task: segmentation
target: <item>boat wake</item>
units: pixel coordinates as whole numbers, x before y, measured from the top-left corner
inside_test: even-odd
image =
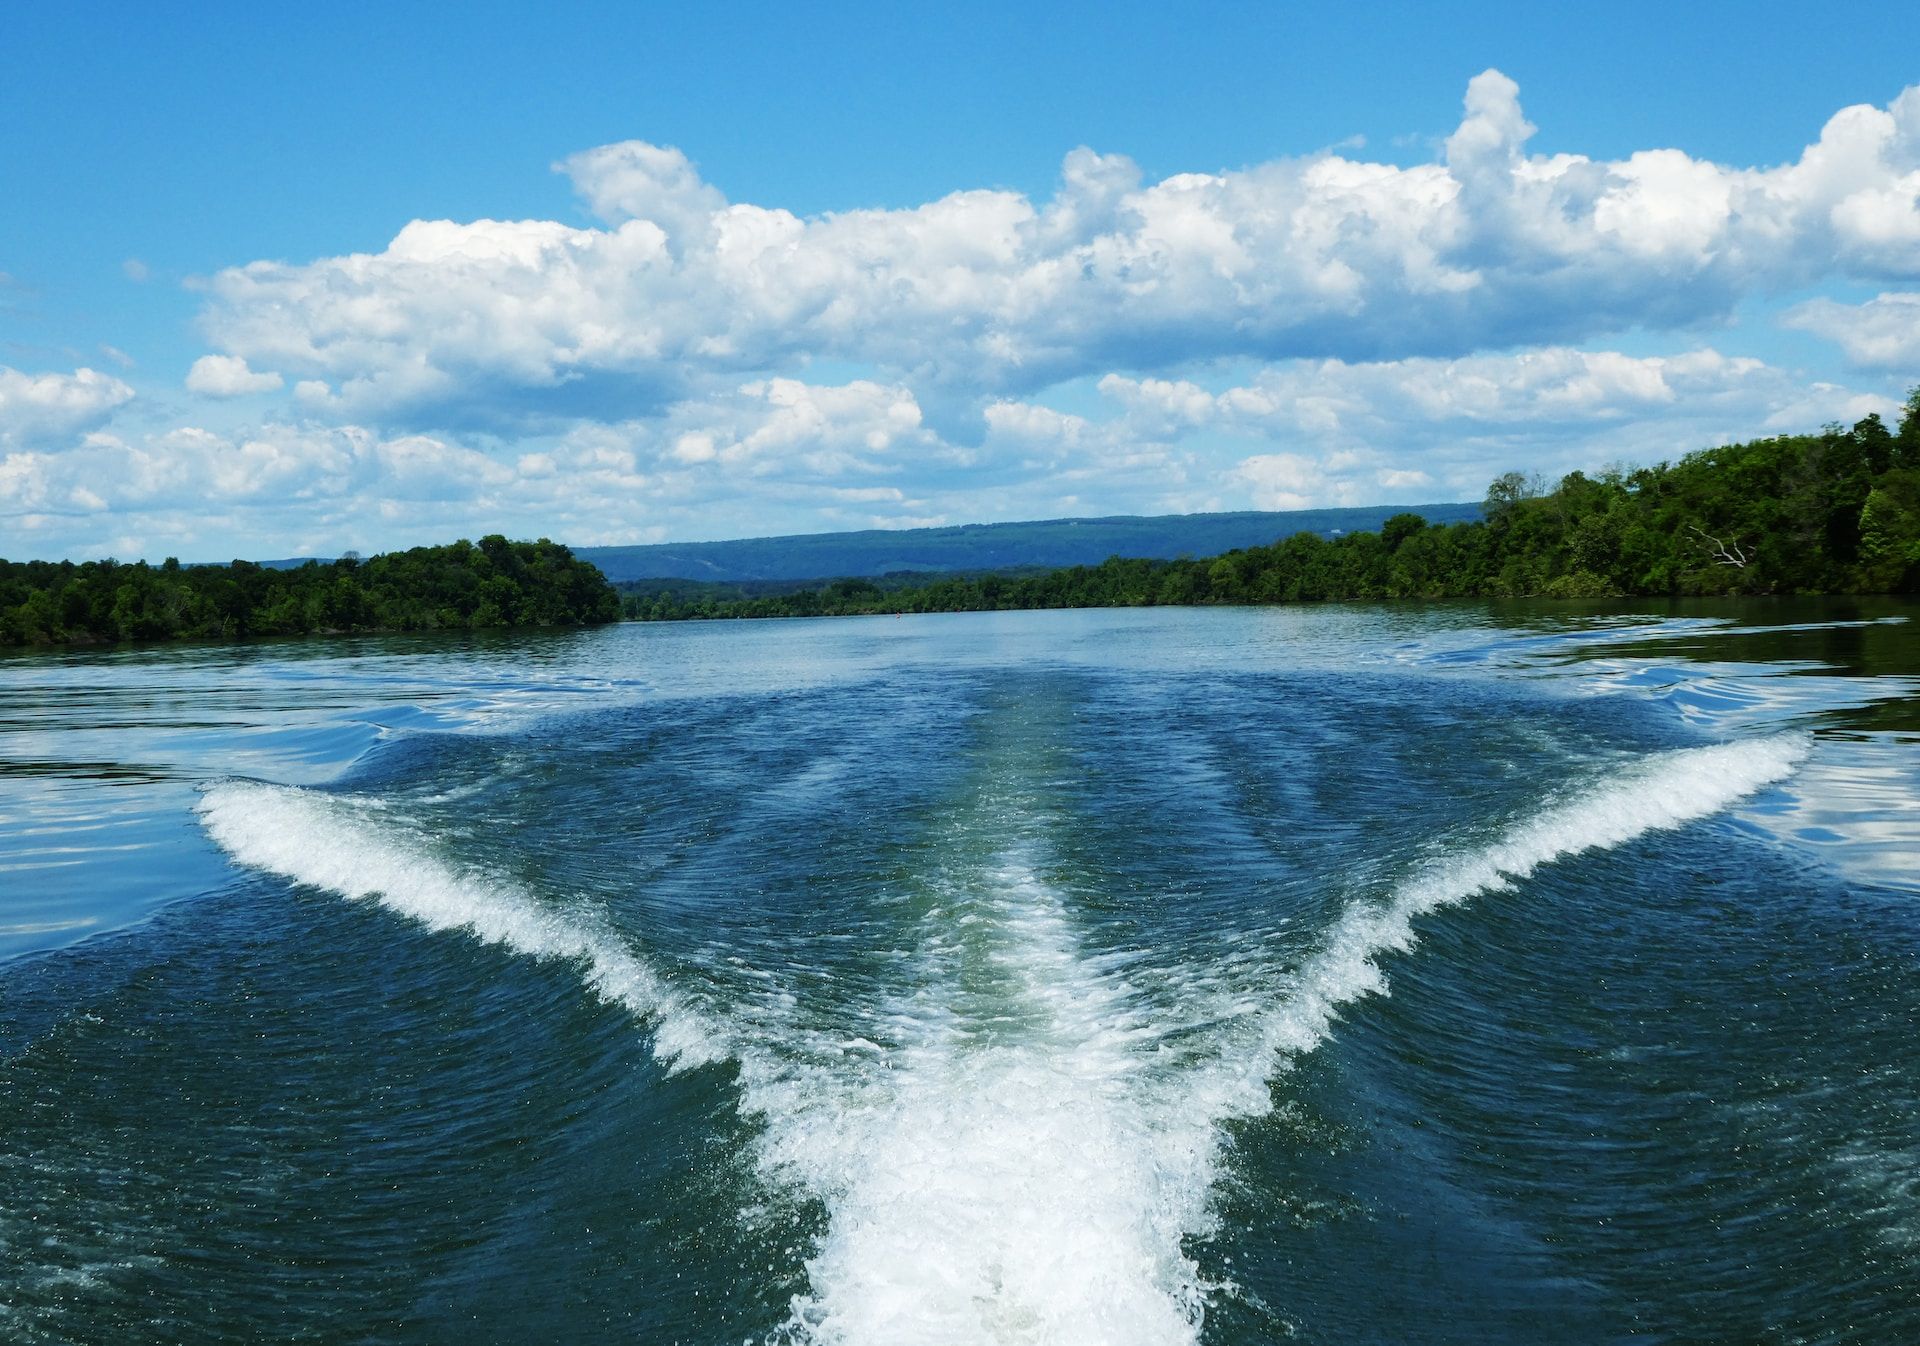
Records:
[[[440,857],[432,840],[376,801],[240,781],[209,787],[199,805],[206,829],[237,863],[536,957],[574,963],[588,989],[649,1024],[661,1057],[680,1069],[729,1057],[738,1063],[739,1108],[763,1121],[758,1162],[769,1177],[822,1203],[828,1222],[806,1262],[808,1288],[771,1339],[790,1343],[1021,1342],[1179,1343],[1197,1341],[1211,1287],[1185,1249],[1212,1231],[1212,1193],[1226,1158],[1226,1123],[1268,1112],[1273,1078],[1329,1036],[1344,1006],[1388,990],[1382,956],[1412,948],[1419,918],[1524,879],[1546,864],[1705,818],[1791,773],[1807,752],[1803,739],[1777,736],[1652,755],[1548,804],[1487,842],[1438,857],[1385,894],[1354,900],[1299,965],[1233,978],[1152,966],[1151,950],[1128,956],[1091,954],[1085,915],[1044,879],[1045,829],[1015,801],[981,816],[978,834],[1017,842],[928,879],[936,899],[914,910],[913,954],[892,983],[846,1011],[847,1033],[823,1034],[781,1019],[778,986],[752,1004],[718,1008],[677,989],[672,977],[588,911],[561,911],[507,881]]]

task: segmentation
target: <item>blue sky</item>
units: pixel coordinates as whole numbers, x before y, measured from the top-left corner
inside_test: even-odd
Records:
[[[1516,6],[1022,5],[673,8],[569,5],[557,17],[510,6],[149,7],[11,6],[0,29],[9,69],[0,97],[0,556],[276,555],[409,545],[489,530],[608,543],[1060,515],[1472,498],[1493,474],[1667,458],[1714,441],[1890,411],[1920,375],[1920,103],[1920,17],[1900,6],[1719,5]]]

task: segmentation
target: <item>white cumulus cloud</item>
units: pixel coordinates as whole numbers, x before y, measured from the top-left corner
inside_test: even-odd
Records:
[[[84,366],[70,374],[54,373],[31,374],[0,365],[0,448],[56,444],[103,423],[113,412],[134,397],[134,390],[121,380]]]
[[[283,386],[283,377],[277,372],[252,370],[244,357],[213,354],[198,358],[191,367],[185,381],[186,386],[190,391],[216,398],[228,398],[276,390]]]
[[[1920,379],[1920,292],[1888,292],[1860,304],[1851,305],[1821,298],[1798,306],[1786,317],[1787,324],[1818,334],[1838,344],[1851,364],[1865,368],[1904,371]]]
[[[545,220],[414,221],[379,253],[239,266],[213,277],[203,327],[223,355],[326,385],[340,413],[380,424],[509,426],[641,416],[756,378],[798,377],[811,360],[849,361],[911,391],[929,423],[961,440],[986,433],[985,408],[1076,376],[1168,374],[1206,358],[1388,360],[1589,339],[1629,328],[1663,329],[1725,318],[1739,301],[1840,277],[1895,282],[1920,278],[1920,87],[1881,107],[1844,108],[1790,164],[1731,167],[1659,147],[1614,160],[1534,153],[1514,82],[1491,70],[1469,84],[1464,115],[1439,161],[1408,168],[1330,153],[1148,182],[1126,158],[1074,151],[1050,202],[1003,190],[963,190],[917,207],[798,216],[776,207],[728,202],[678,150],[633,141],[586,150],[558,165],[603,223],[587,229]]]
[[[731,518],[738,532],[763,531],[771,517],[795,531],[831,520],[857,525],[906,526],[904,520],[932,518],[923,495],[901,484],[918,466],[952,464],[959,454],[922,426],[918,405],[903,387],[861,380],[835,385],[772,378],[676,405],[663,417],[616,422],[581,422],[533,447],[436,433],[391,433],[359,425],[265,423],[237,432],[185,425],[141,436],[92,433],[60,452],[24,450],[0,456],[0,531],[66,540],[83,553],[89,538],[161,537],[176,540],[217,531],[223,551],[281,554],[304,547],[373,549],[494,529],[587,542],[658,536],[668,520]]]

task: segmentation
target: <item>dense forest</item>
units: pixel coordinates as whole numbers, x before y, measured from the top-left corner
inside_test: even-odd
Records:
[[[237,560],[228,565],[183,566],[172,558],[158,566],[114,562],[0,562],[0,646],[185,638],[221,639],[310,633],[600,623],[619,619],[619,598],[599,570],[552,541],[518,542],[490,534],[476,544],[463,540],[450,545],[275,569]]]
[[[1835,593],[1913,593],[1920,590],[1920,389],[1915,389],[1896,433],[1876,415],[1814,435],[1786,436],[1704,450],[1668,465],[1567,476],[1552,488],[1512,472],[1491,484],[1481,520],[1438,526],[1411,512],[1390,517],[1378,532],[1354,532],[1329,540],[1309,532],[1206,559],[1123,559],[1020,576],[848,579],[793,592],[730,596],[662,585],[624,595],[625,614],[638,619],[832,615],[1021,608],[1473,597],[1605,597]]]

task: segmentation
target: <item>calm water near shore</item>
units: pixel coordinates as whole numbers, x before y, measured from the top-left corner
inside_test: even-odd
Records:
[[[25,1342],[1893,1342],[1920,1336],[1920,608],[1895,602],[1826,600],[1630,608],[1470,605],[998,613],[26,654],[0,657],[0,1339]]]

